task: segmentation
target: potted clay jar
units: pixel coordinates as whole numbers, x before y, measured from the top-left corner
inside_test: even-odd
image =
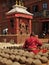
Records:
[[[13,64],[11,65],[22,65],[18,62],[13,62]]]
[[[12,65],[14,63],[10,60],[7,60],[5,63],[5,65]]]
[[[47,63],[48,62],[48,58],[44,56],[43,55],[40,59],[41,62],[43,63]]]
[[[21,64],[25,64],[26,62],[26,57],[22,56],[24,57],[20,57],[19,61]]]

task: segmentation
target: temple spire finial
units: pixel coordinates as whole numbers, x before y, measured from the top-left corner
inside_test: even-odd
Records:
[[[16,5],[18,5],[18,0],[16,0]]]
[[[24,6],[24,4],[22,0],[16,0],[16,5]]]
[[[21,5],[24,6],[23,0],[21,0]]]
[[[22,1],[22,6],[24,6],[24,3]]]
[[[22,6],[21,4],[21,0],[19,0],[19,5]]]

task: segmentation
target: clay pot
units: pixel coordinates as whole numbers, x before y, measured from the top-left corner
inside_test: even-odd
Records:
[[[33,61],[33,59],[31,58],[27,58],[26,63],[26,65],[31,65]]]
[[[43,57],[44,56],[48,58],[48,53],[43,53]]]
[[[43,55],[40,59],[42,63],[47,63],[48,62],[48,58],[44,56]]]
[[[34,59],[28,58],[27,61],[26,65],[42,65],[41,61],[38,59]]]
[[[15,58],[15,55],[11,55],[8,57],[12,60],[16,59]]]
[[[15,62],[11,65],[22,65],[18,62]]]
[[[26,57],[20,57],[19,61],[21,64],[25,64],[26,60]]]
[[[42,65],[41,61],[39,59],[35,59],[32,63],[32,65],[34,64],[35,65]]]
[[[12,65],[14,63],[10,60],[7,60],[5,64],[6,65]]]
[[[41,55],[37,54],[39,55],[36,55],[35,54],[34,59],[40,59],[41,57]]]
[[[1,60],[3,60],[2,56],[1,58],[0,56],[0,65],[4,64],[1,62]]]
[[[4,57],[8,59],[9,58],[9,54],[4,54]]]
[[[18,56],[15,56],[15,61],[19,61],[20,59],[20,55],[16,55]]]
[[[5,58],[3,58],[0,60],[3,65],[6,63],[7,59]]]

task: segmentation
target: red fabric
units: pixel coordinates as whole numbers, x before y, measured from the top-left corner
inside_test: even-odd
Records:
[[[31,51],[35,54],[36,54],[40,51],[37,49],[36,49]]]
[[[30,50],[31,48],[34,53],[37,53],[37,50],[35,50],[33,51],[34,48],[37,49],[39,44],[40,47],[42,44],[38,39],[39,38],[33,37],[28,38],[25,42],[25,43],[23,47],[27,49],[29,48]]]
[[[42,49],[41,51],[42,53],[46,53],[47,51],[47,49]]]

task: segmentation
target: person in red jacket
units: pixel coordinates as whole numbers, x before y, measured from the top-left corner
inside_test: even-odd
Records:
[[[27,49],[27,50],[35,53],[36,55],[39,51],[39,49],[42,45],[42,42],[33,34],[35,33],[31,33],[29,38],[27,39],[26,40],[23,46],[23,48]]]

